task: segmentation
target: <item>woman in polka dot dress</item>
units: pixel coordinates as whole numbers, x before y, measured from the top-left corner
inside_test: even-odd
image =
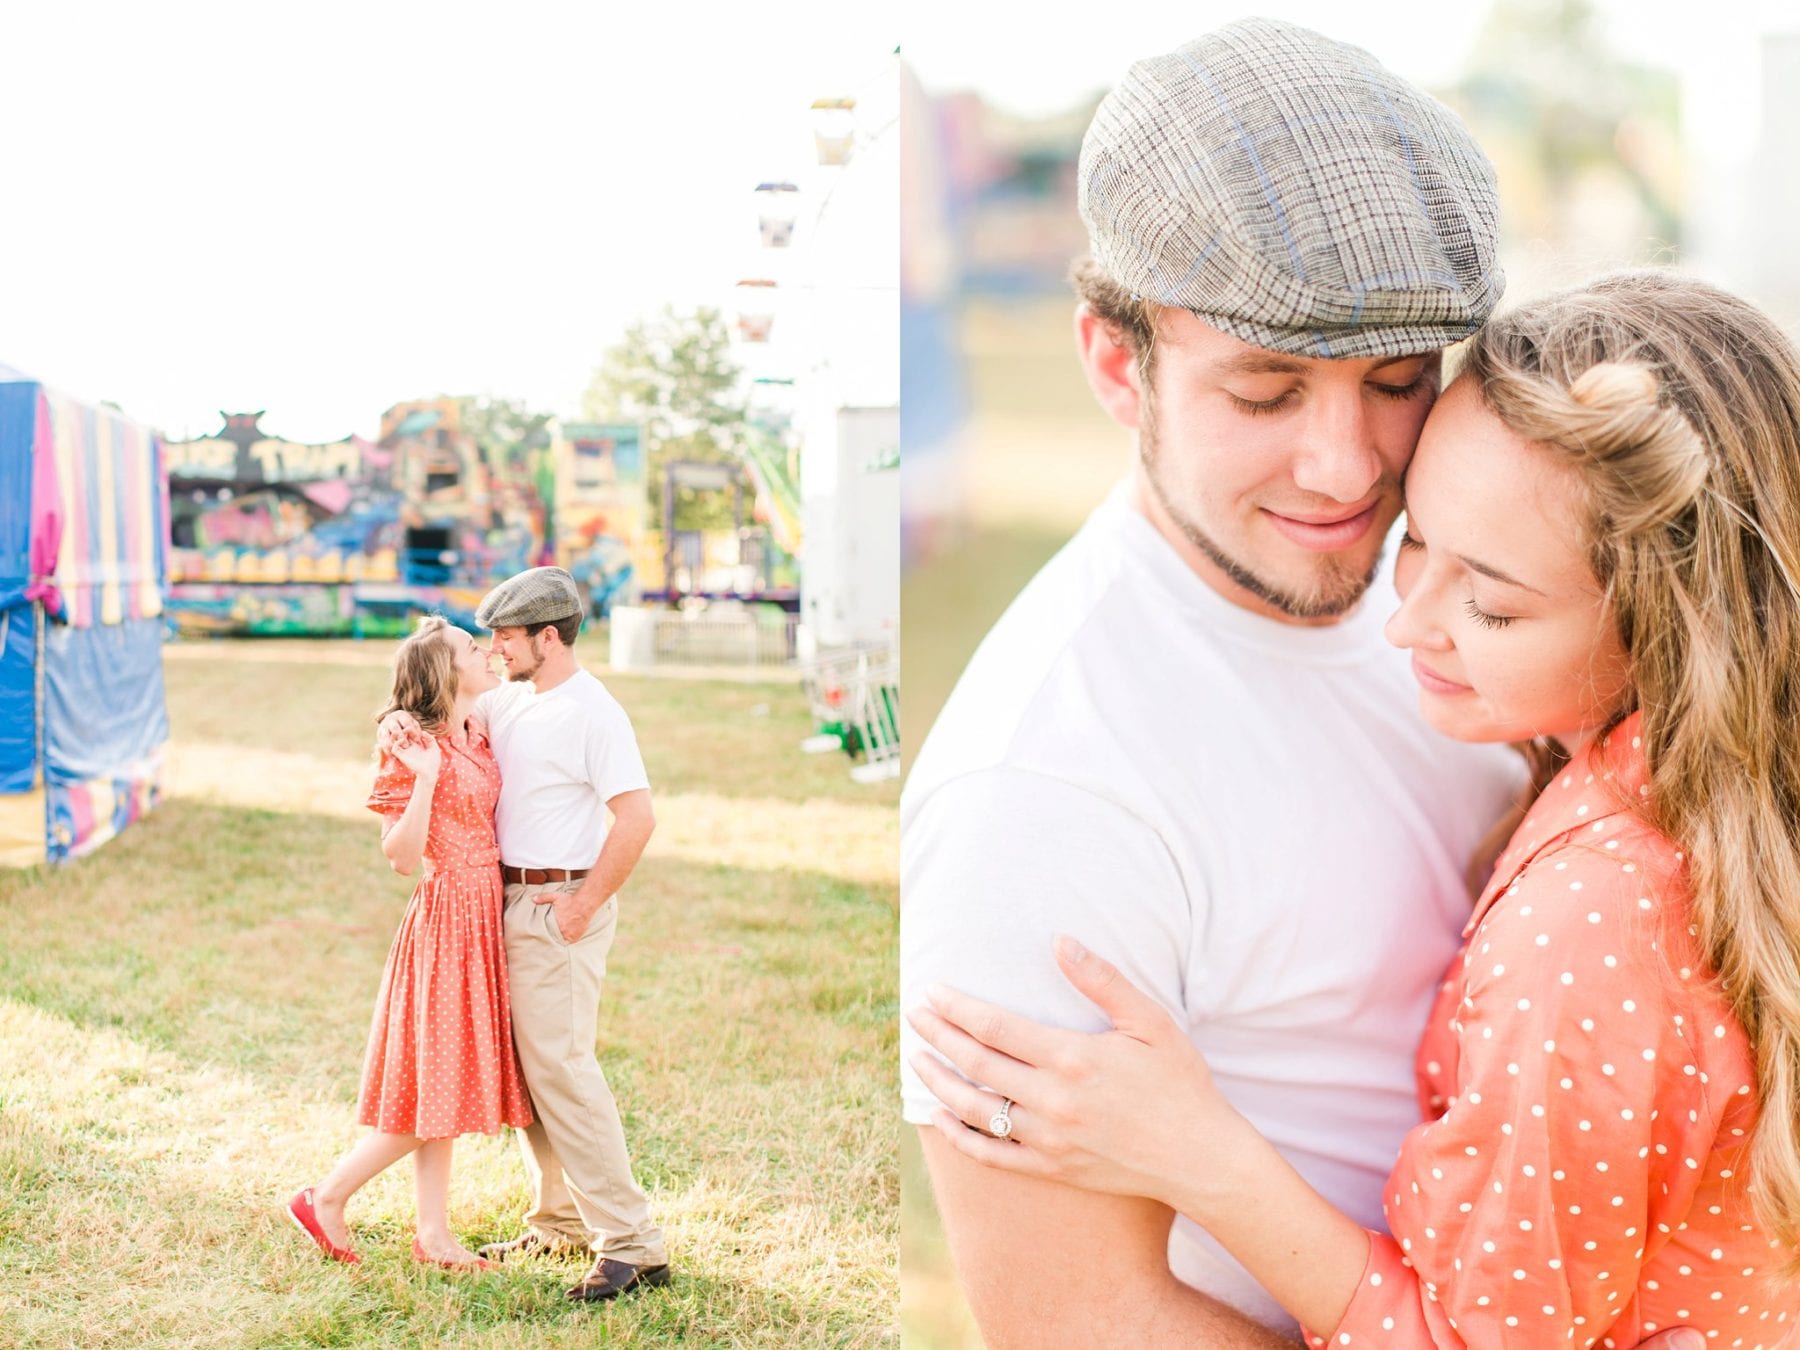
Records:
[[[450,1268],[493,1268],[461,1246],[448,1227],[447,1196],[455,1136],[530,1125],[533,1115],[512,1039],[502,923],[503,894],[493,816],[500,789],[500,773],[473,705],[478,696],[498,683],[485,652],[465,633],[434,616],[425,620],[400,648],[387,712],[404,708],[435,736],[429,744],[405,746],[382,761],[368,805],[384,818],[382,849],[403,876],[423,862],[424,869],[388,956],[376,1004],[364,1066],[357,1121],[373,1128],[323,1180],[295,1196],[288,1209],[294,1221],[334,1259],[354,1261],[344,1217],[345,1203],[364,1183],[407,1154],[414,1154],[418,1213],[415,1259]]]
[[[949,1107],[937,1123],[958,1150],[994,1166],[1093,1189],[1156,1198],[1203,1224],[1307,1329],[1311,1345],[1406,1347],[1628,1347],[1646,1342],[1770,1348],[1786,1341],[1800,1307],[1800,608],[1800,360],[1785,335],[1753,308],[1696,281],[1642,272],[1614,277],[1503,316],[1474,338],[1461,373],[1432,411],[1410,469],[1391,641],[1411,650],[1424,717],[1456,739],[1524,744],[1538,789],[1482,889],[1424,1035],[1417,1064],[1422,1122],[1405,1138],[1384,1199],[1389,1232],[1367,1232],[1332,1208],[1221,1096],[1182,1029],[1102,960],[1063,937],[1056,958],[1072,982],[1110,1014],[1115,1030],[1095,1037],[1054,1030],[945,990],[914,1025],[983,1091],[922,1055],[917,1067]]]

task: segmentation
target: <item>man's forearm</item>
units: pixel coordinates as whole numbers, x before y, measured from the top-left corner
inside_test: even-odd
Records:
[[[648,831],[637,837],[622,837],[622,832],[615,829],[608,837],[599,857],[577,894],[591,912],[623,888],[648,843]]]
[[[654,830],[654,817],[646,805],[643,809],[629,809],[617,814],[598,858],[576,895],[589,915],[624,887],[642,855]]]
[[[1235,1308],[1181,1283],[1170,1274],[1148,1299],[1142,1300],[1127,1324],[1134,1326],[1128,1344],[1153,1350],[1291,1350],[1305,1342],[1299,1336],[1289,1337],[1256,1321]]]

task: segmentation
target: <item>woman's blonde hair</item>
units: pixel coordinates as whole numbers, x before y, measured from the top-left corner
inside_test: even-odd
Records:
[[[386,704],[376,716],[377,723],[396,709],[411,713],[425,730],[436,736],[444,731],[452,717],[458,686],[455,648],[448,640],[449,622],[436,614],[422,618],[415,631],[403,640],[395,656],[392,685]]]
[[[1753,1146],[1754,1201],[1761,1222],[1790,1251],[1786,1274],[1800,1273],[1800,590],[1800,358],[1784,332],[1754,307],[1702,282],[1668,273],[1638,272],[1613,276],[1500,316],[1471,340],[1461,373],[1514,434],[1551,450],[1580,471],[1589,528],[1589,562],[1606,591],[1630,664],[1652,787],[1644,812],[1686,854],[1697,938],[1753,1048],[1760,1115]]]

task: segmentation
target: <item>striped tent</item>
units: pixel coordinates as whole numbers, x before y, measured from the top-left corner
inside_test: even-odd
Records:
[[[162,748],[168,733],[161,664],[162,605],[167,553],[167,493],[156,436],[112,410],[88,407],[0,366],[0,866],[64,861],[96,848],[151,808],[157,796]]]

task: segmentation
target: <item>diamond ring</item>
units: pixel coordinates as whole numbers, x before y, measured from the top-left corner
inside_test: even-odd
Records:
[[[1010,1112],[1014,1103],[1010,1098],[1003,1098],[1001,1107],[988,1121],[988,1133],[998,1139],[1004,1139],[1010,1136],[1013,1127],[1010,1117]]]

